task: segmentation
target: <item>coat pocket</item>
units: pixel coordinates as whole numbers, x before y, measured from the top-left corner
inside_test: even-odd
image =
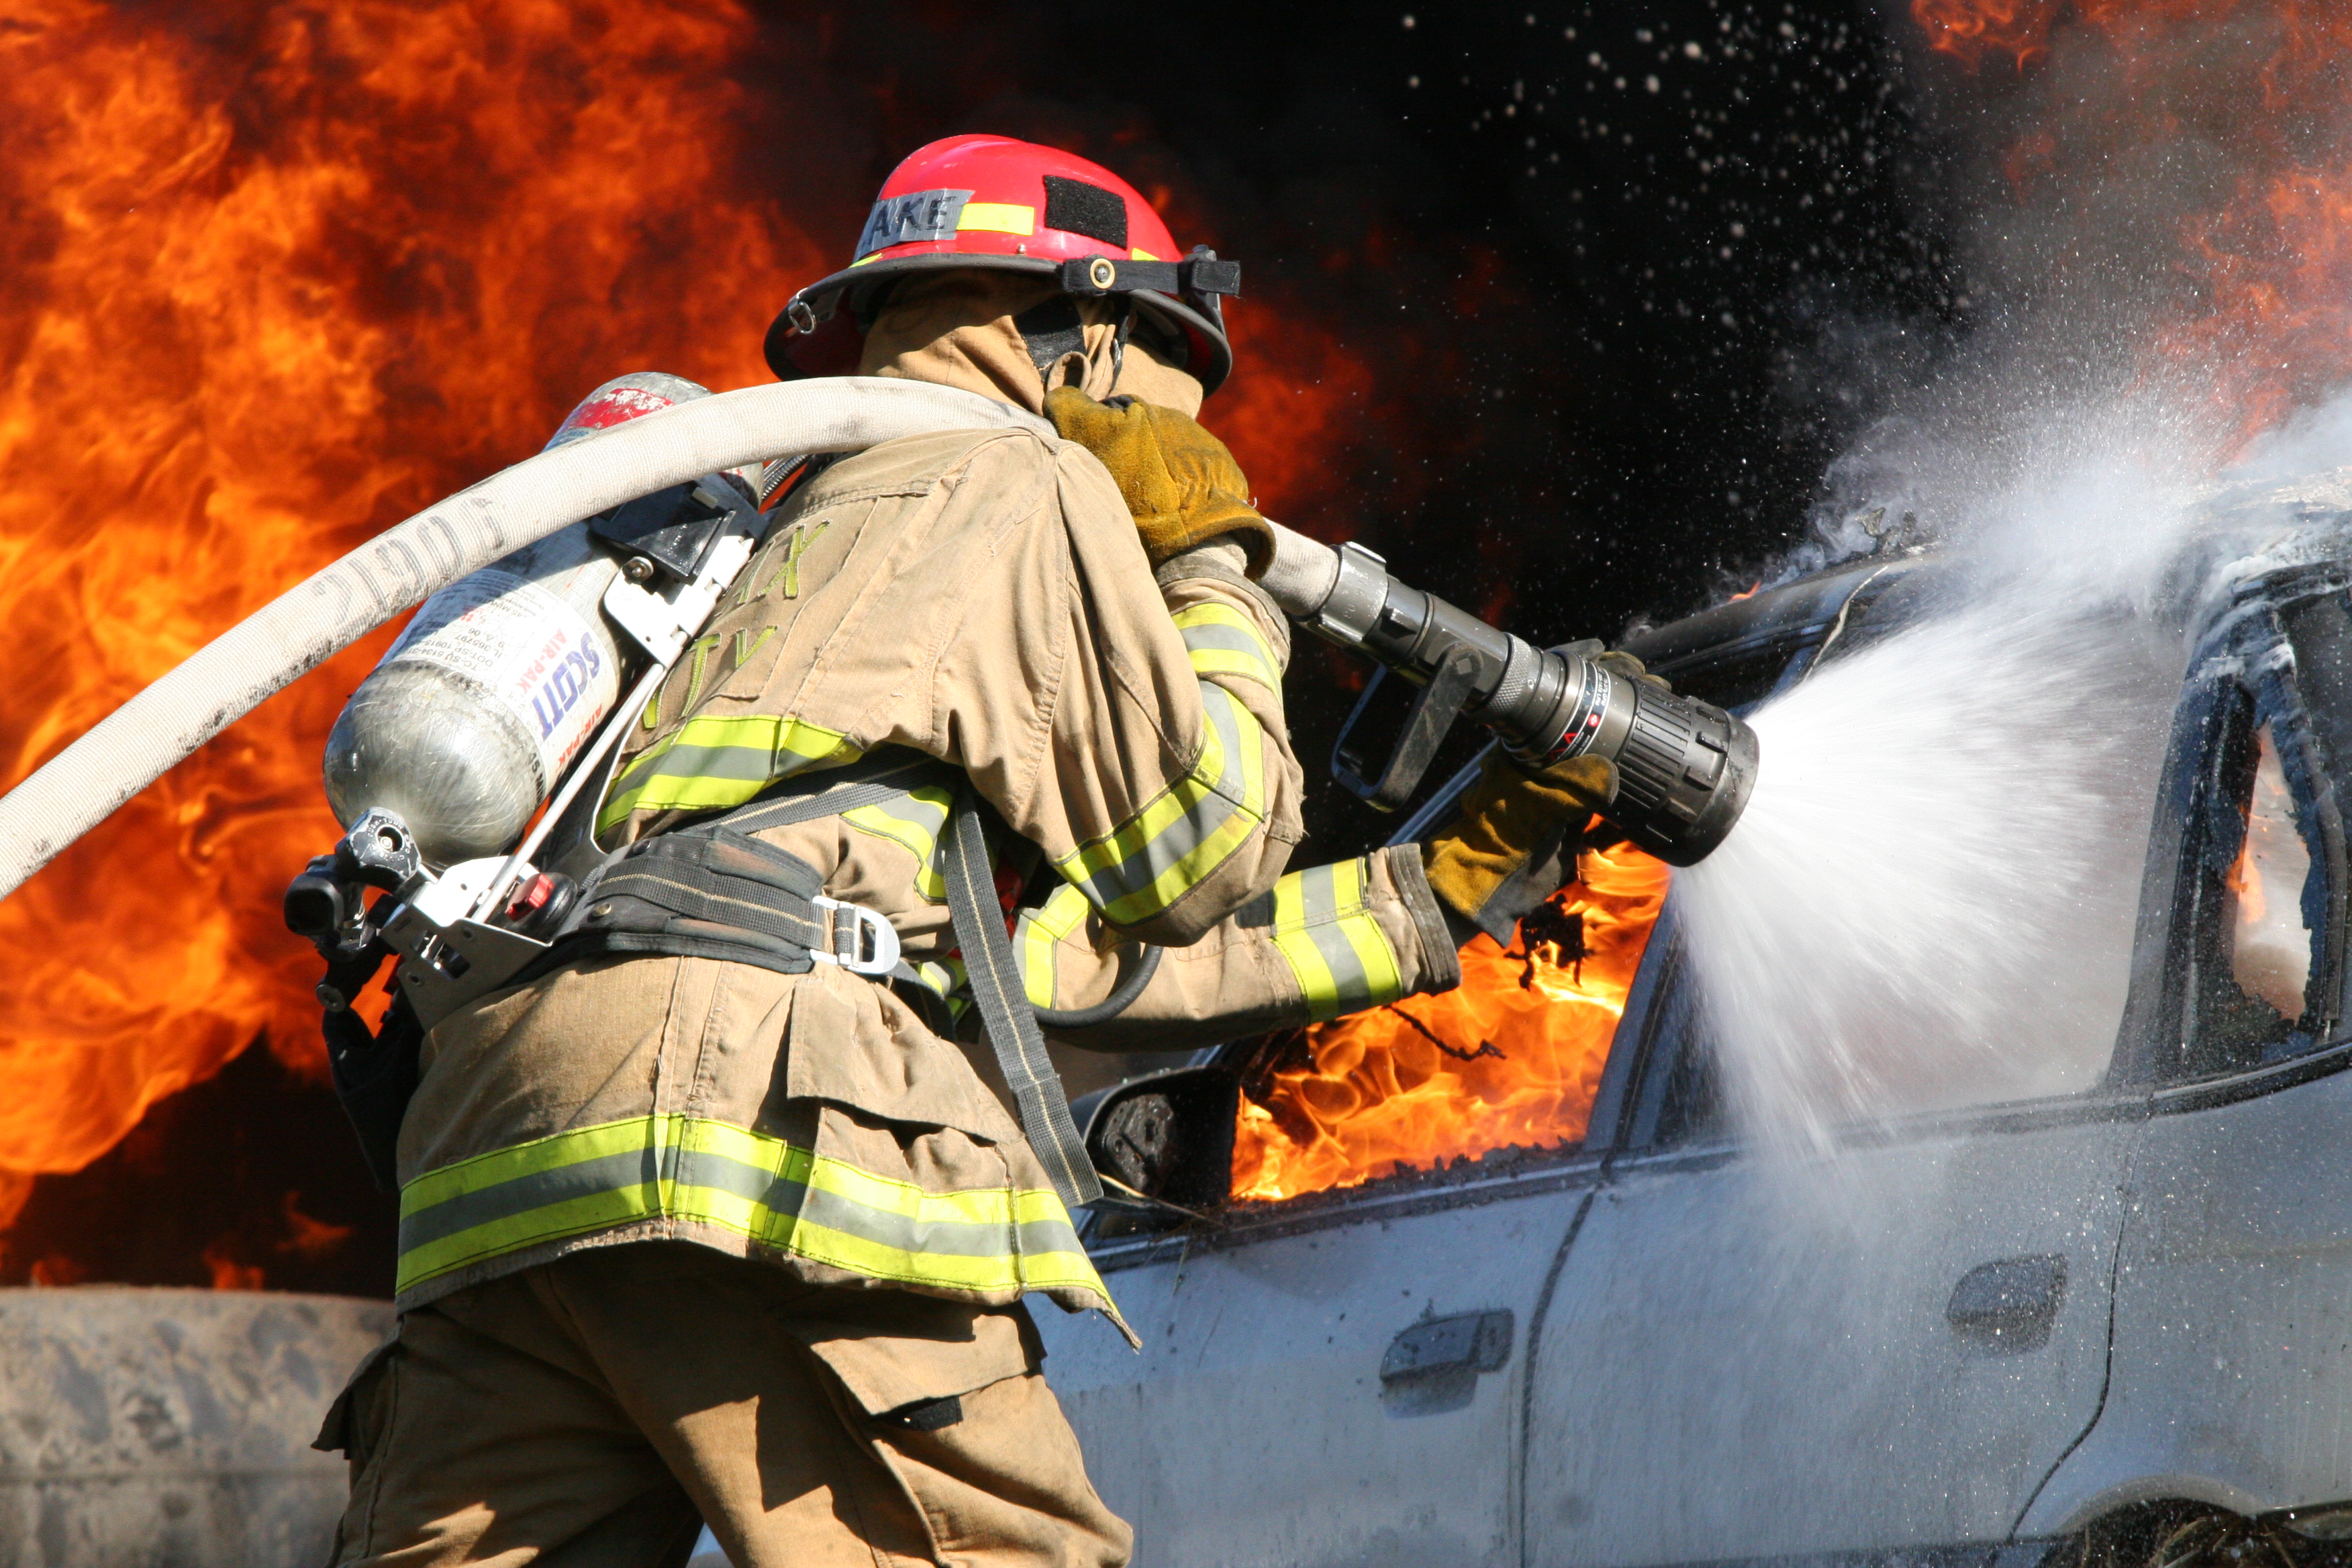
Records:
[[[937,1038],[902,1005],[885,1010],[878,987],[860,978],[822,969],[798,984],[787,1027],[783,1088],[786,1098],[824,1100],[884,1121],[953,1130],[993,1144],[1017,1141],[1020,1131],[959,1049]]]
[[[353,1465],[363,1463],[388,1418],[388,1384],[400,1344],[396,1334],[367,1353],[328,1409],[312,1448],[326,1452],[342,1452]]]
[[[864,1292],[858,1297],[856,1319],[791,1318],[782,1325],[832,1373],[861,1412],[885,1426],[917,1431],[936,1430],[961,1419],[961,1396],[1037,1369],[1044,1351],[1024,1307],[991,1308],[899,1292]]]

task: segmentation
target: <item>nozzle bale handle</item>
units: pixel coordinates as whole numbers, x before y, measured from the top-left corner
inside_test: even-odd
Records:
[[[1339,647],[1362,651],[1413,684],[1425,686],[1448,661],[1466,653],[1474,668],[1464,710],[1496,731],[1521,759],[1538,768],[1598,747],[1609,753],[1630,729],[1633,697],[1610,671],[1572,651],[1545,652],[1431,594],[1406,584],[1388,574],[1382,557],[1352,541],[1333,552],[1337,566],[1328,594],[1311,612],[1298,617],[1307,629]]]
[[[1470,689],[1462,710],[1494,730],[1517,761],[1537,771],[1577,755],[1600,754],[1616,765],[1620,790],[1606,817],[1637,845],[1672,864],[1691,865],[1716,848],[1737,821],[1752,785],[1759,752],[1754,731],[1738,717],[1697,700],[1676,696],[1653,681],[1626,679],[1574,648],[1542,650],[1424,591],[1402,584],[1389,574],[1381,556],[1352,542],[1331,551],[1278,527],[1276,560],[1265,581],[1279,604],[1307,630],[1339,646],[1365,652],[1408,681],[1425,687],[1444,669],[1471,666]]]

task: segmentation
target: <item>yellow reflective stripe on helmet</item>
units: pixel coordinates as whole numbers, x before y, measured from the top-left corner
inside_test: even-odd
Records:
[[[926,901],[941,904],[945,900],[944,856],[940,839],[953,804],[953,790],[948,784],[920,785],[890,801],[843,812],[843,820],[860,831],[894,842],[911,852],[919,862],[914,879],[915,891]]]
[[[1080,926],[1090,906],[1081,890],[1066,883],[1054,889],[1041,906],[1021,911],[1015,944],[1016,955],[1023,973],[1025,994],[1034,1007],[1055,1008],[1058,991],[1056,945]]]
[[[1197,676],[1234,675],[1254,679],[1272,689],[1279,690],[1280,671],[1271,648],[1260,630],[1244,612],[1222,603],[1203,603],[1178,612],[1172,618],[1183,639],[1192,668]]]
[[[1168,787],[1112,833],[1081,846],[1076,853],[1056,861],[1057,870],[1114,924],[1131,925],[1162,913],[1242,848],[1264,821],[1264,733],[1257,721],[1232,693],[1210,681],[1199,685],[1205,717],[1202,755],[1192,772]]]
[[[1151,253],[1139,248],[1132,248],[1130,254],[1130,259],[1144,261],[1156,261],[1161,259]]]
[[[972,1290],[1076,1289],[1109,1300],[1059,1200],[1051,1191],[1003,1186],[940,1194],[872,1173],[774,1137],[714,1120],[672,1115],[632,1119],[553,1135],[430,1172],[403,1188],[397,1289],[404,1292],[458,1269],[550,1242],[641,1220],[665,1218],[713,1226],[772,1249],[892,1282]]]
[[[844,734],[790,717],[705,715],[689,720],[675,732],[643,752],[616,779],[596,822],[601,835],[636,811],[732,807],[746,803],[772,783],[819,763],[838,765],[857,760],[864,753],[845,744]]]
[[[963,207],[956,224],[958,231],[972,230],[1029,236],[1035,232],[1036,208],[1026,205],[967,202]]]
[[[1369,862],[1360,858],[1289,874],[1278,880],[1274,890],[1274,942],[1299,984],[1312,1018],[1321,1020],[1384,1005],[1403,995],[1404,987],[1395,952],[1363,901]]]

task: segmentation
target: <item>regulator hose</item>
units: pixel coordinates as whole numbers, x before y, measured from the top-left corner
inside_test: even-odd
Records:
[[[523,545],[639,496],[711,473],[790,455],[855,451],[899,437],[954,430],[1024,427],[1053,440],[1051,425],[1013,406],[965,391],[903,380],[849,376],[744,388],[653,413],[521,461],[403,521],[272,601],[155,681],[0,798],[0,900],[173,765],[271,695],[404,610]]]
[[[1105,1000],[1085,1008],[1064,1010],[1033,1006],[1033,1011],[1041,1027],[1063,1032],[1089,1028],[1122,1015],[1141,994],[1157,971],[1165,951],[1159,945],[1143,945],[1136,961]]]

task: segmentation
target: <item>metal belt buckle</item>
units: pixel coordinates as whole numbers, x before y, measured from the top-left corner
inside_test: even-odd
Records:
[[[819,895],[811,901],[818,908],[830,911],[845,911],[852,917],[846,950],[810,950],[813,960],[836,964],[853,973],[871,976],[887,975],[899,963],[900,943],[898,932],[886,918],[861,906]],[[827,915],[828,936],[837,943],[841,939],[835,922]]]

